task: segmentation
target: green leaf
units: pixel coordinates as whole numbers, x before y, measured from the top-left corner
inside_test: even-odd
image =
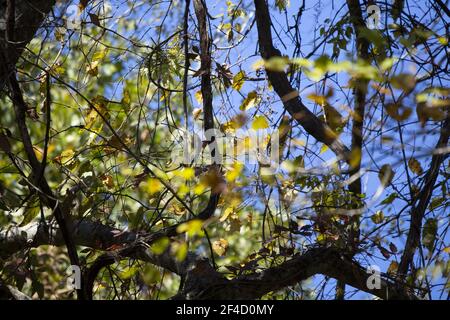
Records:
[[[398,197],[397,193],[393,193],[391,194],[381,202],[382,205],[389,204],[390,204]]]
[[[187,243],[185,242],[177,243],[179,242],[173,242],[171,246],[171,251],[174,255],[175,253],[175,257],[179,262],[184,261],[187,255],[188,249]]]
[[[375,214],[371,216],[371,220],[376,224],[381,224],[384,220],[384,213],[380,210],[378,210]]]
[[[126,108],[127,110],[131,103],[131,98],[129,90],[125,89],[124,88],[123,95],[121,102],[122,106]]]
[[[380,180],[381,183],[385,186],[389,185],[391,182],[395,174],[392,168],[389,164],[384,164],[380,169],[378,176]]]
[[[275,3],[275,4],[280,11],[284,11],[290,4],[290,0],[276,0]]]
[[[26,225],[30,223],[40,212],[40,208],[39,201],[37,197],[35,197],[29,202],[29,206],[27,207],[23,216],[23,220],[19,226],[21,227]]]
[[[151,246],[151,250],[156,254],[159,255],[165,252],[165,251],[169,245],[170,242],[168,237],[162,237],[154,242]]]
[[[437,197],[432,199],[430,204],[429,206],[429,210],[433,210],[438,207],[444,202],[445,198],[441,197]]]
[[[426,221],[423,228],[422,238],[422,242],[425,247],[431,252],[433,249],[436,238],[438,228],[438,224],[436,219],[432,218],[430,218],[426,220]]]
[[[124,271],[120,273],[120,278],[124,280],[130,279],[132,277],[138,272],[139,268],[132,266],[134,267],[127,267]]]

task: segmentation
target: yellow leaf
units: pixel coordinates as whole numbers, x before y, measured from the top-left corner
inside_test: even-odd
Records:
[[[227,240],[222,238],[221,239],[214,241],[212,245],[213,251],[220,256],[224,256],[225,255],[229,245]]]
[[[387,70],[391,68],[396,61],[396,59],[394,58],[385,58],[380,64],[380,68],[383,70]]]
[[[321,233],[317,236],[317,242],[322,244],[326,242],[327,238],[325,234]]]
[[[252,69],[255,70],[261,69],[264,65],[264,60],[260,59],[261,60],[258,60],[254,63],[252,65]]]
[[[164,253],[168,246],[170,242],[168,237],[163,237],[153,242],[155,243],[152,243],[151,247],[150,247],[153,252],[158,255]]]
[[[232,182],[236,180],[239,176],[241,173],[243,168],[243,164],[238,162],[235,162],[232,167],[226,174],[225,176],[228,182]]]
[[[285,57],[272,57],[264,62],[264,63],[266,70],[276,72],[284,72],[289,63],[289,59]]]
[[[311,67],[313,64],[313,62],[307,59],[301,58],[293,58],[292,60],[291,58],[291,63],[298,66],[303,67]]]
[[[198,104],[202,104],[203,100],[202,92],[200,90],[195,93],[195,97],[198,103]]]
[[[244,84],[246,75],[244,71],[240,71],[240,72],[236,74],[233,78],[232,88],[238,91],[240,91]]]
[[[92,105],[95,106],[90,108],[85,120],[86,124],[84,128],[93,130],[94,126],[97,122],[97,120],[99,117],[99,113],[104,117],[108,117],[108,111],[107,107],[108,101],[105,97],[99,95],[92,99]],[[100,121],[101,126],[103,122]]]
[[[149,194],[152,195],[161,191],[162,190],[164,186],[163,185],[159,180],[154,178],[150,178],[147,182],[146,189]]]
[[[220,222],[224,222],[234,211],[234,208],[232,207],[227,207],[224,212],[222,216],[221,216],[219,220]]]
[[[412,157],[413,158],[410,158],[408,162],[408,166],[412,172],[418,175],[422,174],[423,172],[423,170],[419,161],[416,159]]]
[[[85,120],[86,122],[85,128],[87,129],[91,129],[96,120],[98,116],[98,113],[93,109],[91,109],[88,114]]]
[[[181,198],[185,197],[185,195],[189,193],[190,189],[190,187],[184,184],[183,184],[178,188],[177,193]]]
[[[191,180],[195,176],[195,172],[194,168],[190,167],[186,167],[181,170],[177,171],[177,175],[187,180]]]
[[[184,261],[187,255],[188,249],[187,243],[186,242],[178,243],[174,242],[171,246],[171,252],[175,254],[176,259],[181,262],[182,261]]]
[[[198,235],[202,233],[203,221],[198,219],[194,219],[184,223],[178,226],[176,231],[179,233],[187,233],[189,237],[191,237],[195,235]]]
[[[98,51],[93,54],[92,60],[95,61],[99,61],[105,58],[107,54],[108,50],[100,50],[102,51]]]
[[[200,195],[206,190],[207,186],[203,183],[201,183],[197,184],[194,188],[194,192],[196,195]]]
[[[327,102],[327,101],[326,97],[320,95],[314,94],[309,94],[307,97],[307,98],[321,106],[326,104]]]
[[[320,154],[323,154],[324,153],[329,149],[327,145],[323,144],[320,151]]]
[[[73,158],[75,154],[75,151],[72,149],[68,149],[64,151],[63,151],[60,155],[54,158],[54,161],[59,164],[64,165],[70,162]]]
[[[447,45],[448,43],[448,39],[445,37],[439,37],[438,40],[442,45]]]
[[[232,120],[229,121],[220,125],[221,130],[225,133],[231,133],[233,132],[240,127],[239,124]]]
[[[322,107],[324,111],[326,123],[331,129],[335,131],[340,128],[344,125],[344,121],[340,113],[333,107],[327,103],[325,103]]]
[[[269,127],[268,123],[265,117],[263,116],[256,116],[251,126],[254,130],[264,129]]]
[[[351,150],[350,157],[350,166],[354,168],[359,164],[360,164],[361,158],[361,150],[358,148],[353,148],[355,149]]]
[[[258,98],[257,92],[255,91],[251,91],[244,100],[241,106],[240,105],[240,110],[245,111],[250,109],[254,107],[257,102]]]
[[[39,161],[42,161],[43,157],[43,150],[40,148],[36,146],[33,146],[34,152],[36,156]]]

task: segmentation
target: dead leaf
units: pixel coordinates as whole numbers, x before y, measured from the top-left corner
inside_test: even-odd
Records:
[[[212,245],[213,251],[220,256],[224,256],[225,255],[229,245],[227,240],[222,238],[221,239],[214,241]]]

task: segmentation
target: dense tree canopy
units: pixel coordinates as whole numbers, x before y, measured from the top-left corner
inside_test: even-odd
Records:
[[[67,0],[0,0],[0,297],[6,299],[234,299],[448,299],[450,294],[449,143],[449,1],[293,0]],[[68,272],[76,266],[80,268],[79,286],[74,288],[67,283]]]

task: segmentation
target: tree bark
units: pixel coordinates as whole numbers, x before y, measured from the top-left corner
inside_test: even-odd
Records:
[[[183,262],[179,262],[168,250],[160,255],[154,254],[145,239],[150,239],[151,235],[139,235],[132,232],[123,231],[85,219],[80,221],[73,221],[69,223],[69,229],[76,244],[80,246],[85,246],[98,250],[106,250],[104,258],[110,264],[120,260],[130,258],[148,262],[166,269],[186,279],[183,291],[174,298],[179,299],[256,299],[270,292],[294,285],[315,275],[320,274],[337,279],[360,290],[374,295],[382,299],[418,299],[400,282],[395,282],[388,279],[381,274],[380,289],[368,289],[367,282],[371,274],[354,260],[340,254],[335,248],[313,247],[276,266],[268,268],[260,272],[253,272],[229,280],[211,266],[209,259],[199,256],[191,251]],[[56,224],[52,225],[47,229],[41,228],[37,222],[24,227],[15,227],[0,233],[0,248],[1,258],[6,258],[15,253],[30,247],[36,247],[47,244],[60,246],[64,244],[59,228]],[[122,246],[121,250],[106,251],[112,246]]]
[[[54,5],[56,0],[15,0],[15,14],[13,34],[15,38],[13,42],[6,42],[6,27],[8,18],[7,5],[7,0],[0,0],[0,41],[7,44],[5,53],[10,65],[7,70],[14,70],[11,65],[15,66],[25,47],[34,37],[38,29],[42,24]],[[7,73],[0,73],[0,90],[2,90],[6,84],[9,74]],[[2,65],[6,63],[6,61],[0,61]]]

